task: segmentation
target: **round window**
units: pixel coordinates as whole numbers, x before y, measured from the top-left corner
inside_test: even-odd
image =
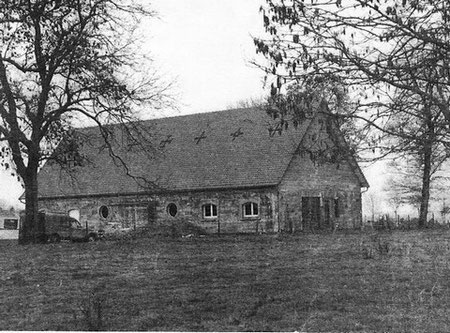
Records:
[[[170,203],[167,207],[167,212],[170,216],[175,217],[177,213],[177,208],[176,204],[172,203]]]
[[[101,206],[99,210],[99,213],[101,217],[105,219],[107,218],[109,214],[109,210],[107,206]]]

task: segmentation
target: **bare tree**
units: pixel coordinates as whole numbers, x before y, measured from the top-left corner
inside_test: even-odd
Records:
[[[347,87],[353,89],[360,98],[359,107],[366,108],[381,107],[376,100],[390,95],[394,89],[406,90],[423,97],[438,107],[450,123],[450,64],[448,60],[450,53],[450,5],[447,1],[431,0],[318,0],[310,1],[297,0],[286,1],[278,0],[267,0],[267,6],[261,8],[266,31],[271,35],[267,38],[255,38],[256,51],[263,54],[269,60],[266,65],[259,64],[266,72],[277,76],[277,84],[271,84],[274,92],[285,82],[296,81],[303,82],[313,76],[337,77]],[[429,89],[429,82],[433,88]]]
[[[345,116],[354,118],[363,139],[363,150],[376,153],[368,159],[382,158],[390,154],[395,154],[407,149],[422,152],[422,191],[421,226],[425,222],[428,204],[432,146],[437,142],[444,147],[449,147],[450,103],[449,27],[450,5],[445,1],[411,0],[321,0],[306,2],[300,0],[284,1],[267,0],[267,5],[261,8],[265,27],[269,37],[255,39],[256,50],[265,56],[268,62],[256,64],[266,71],[268,77],[274,77],[271,84],[272,95],[283,94],[283,86],[293,83],[310,86],[311,82],[335,81],[344,86],[352,100]],[[444,152],[441,156],[445,159],[449,154]],[[407,126],[415,122],[420,126]]]
[[[167,92],[168,86],[163,84],[152,69],[145,64],[149,62],[140,55],[135,32],[141,18],[154,16],[153,12],[132,0],[121,1],[111,0],[16,0],[1,2],[0,12],[0,139],[7,144],[1,150],[2,163],[5,168],[15,170],[25,189],[26,215],[19,242],[24,243],[40,241],[38,222],[38,190],[37,175],[39,167],[50,156],[60,141],[72,133],[70,129],[76,121],[88,120],[99,126],[103,136],[107,138],[107,123],[125,123],[137,119],[135,109],[142,105],[152,108],[162,107],[168,100]]]
[[[388,142],[392,144],[386,151],[396,156],[394,157],[404,163],[393,163],[390,167],[397,168],[399,179],[393,179],[391,183],[402,193],[399,197],[408,198],[406,202],[417,204],[419,211],[419,227],[424,227],[427,221],[428,210],[432,185],[438,179],[436,175],[449,156],[448,141],[449,134],[442,114],[437,107],[429,103],[421,97],[409,91],[402,91],[397,93],[396,100],[393,104],[395,112],[389,122],[390,135]]]
[[[385,189],[391,200],[397,207],[403,204],[408,204],[416,208],[419,213],[419,227],[425,227],[427,223],[428,211],[429,203],[438,199],[436,193],[445,193],[448,177],[445,176],[445,172],[441,168],[444,160],[440,154],[439,150],[432,146],[430,152],[418,151],[406,151],[388,164],[392,176],[388,180],[387,185]],[[429,161],[424,164],[424,154],[429,155]],[[424,180],[424,176],[429,178]]]

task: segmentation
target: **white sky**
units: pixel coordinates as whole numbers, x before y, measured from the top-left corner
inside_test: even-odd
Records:
[[[148,46],[151,53],[161,71],[171,77],[176,78],[179,92],[179,108],[181,113],[189,113],[221,110],[238,101],[261,96],[263,92],[262,81],[263,73],[248,63],[256,55],[251,35],[260,35],[263,31],[262,21],[259,9],[263,0],[191,0],[187,1],[177,0],[153,0],[153,4],[159,14],[160,19],[152,22],[148,29]]]
[[[262,71],[251,66],[248,62],[256,56],[252,38],[263,33],[262,19],[259,9],[265,0],[152,0],[153,7],[158,13],[159,19],[152,21],[145,27],[148,51],[160,73],[169,78],[175,79],[179,114],[223,110],[239,101],[262,96],[264,92],[262,79],[263,75]],[[22,189],[10,172],[0,170],[0,204],[4,203],[17,205]],[[365,173],[372,187],[371,192],[378,192],[383,186],[376,167]],[[174,110],[167,110],[153,116],[165,116],[174,114]]]

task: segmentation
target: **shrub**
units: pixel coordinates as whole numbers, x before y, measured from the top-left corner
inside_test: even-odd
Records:
[[[176,221],[171,224],[167,225],[156,225],[140,227],[134,230],[123,231],[119,233],[115,233],[106,235],[104,239],[115,240],[138,239],[140,238],[163,237],[170,237],[174,238],[187,237],[196,237],[207,234],[205,229],[190,222],[185,221],[181,220],[182,221]]]

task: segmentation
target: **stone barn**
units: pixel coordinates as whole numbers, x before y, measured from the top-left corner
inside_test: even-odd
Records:
[[[185,221],[196,224],[210,233],[251,233],[308,231],[341,228],[360,228],[362,223],[361,191],[368,187],[368,183],[323,103],[295,126],[287,126],[258,108],[240,109],[172,117],[143,121],[138,126],[146,130],[139,140],[118,125],[109,126],[108,136],[116,158],[111,158],[111,152],[96,127],[82,128],[77,131],[80,143],[78,150],[83,159],[81,163],[68,154],[64,164],[48,161],[38,174],[40,209],[47,212],[64,212],[84,223],[109,231],[115,229],[136,229],[150,225],[181,223]]]

